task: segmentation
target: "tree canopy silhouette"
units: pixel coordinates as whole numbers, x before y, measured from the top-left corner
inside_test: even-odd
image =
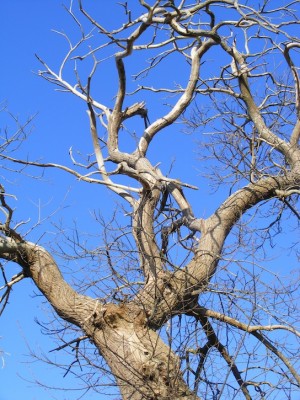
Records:
[[[71,147],[65,163],[48,160],[43,161],[22,157],[19,147],[27,139],[26,127],[2,135],[1,153],[2,167],[16,172],[58,170],[75,178],[83,191],[87,183],[96,185],[99,193],[99,209],[94,216],[98,223],[101,242],[92,249],[85,244],[79,231],[70,236],[59,226],[59,243],[32,242],[26,232],[28,224],[15,220],[12,194],[3,181],[0,196],[2,214],[0,248],[2,279],[1,313],[7,305],[12,287],[23,279],[31,279],[52,307],[58,323],[55,334],[63,341],[54,351],[72,351],[76,359],[64,370],[79,375],[87,387],[108,395],[107,385],[111,378],[123,399],[274,399],[278,396],[291,398],[300,388],[299,337],[299,272],[278,273],[271,258],[274,244],[288,233],[290,257],[298,257],[295,234],[300,218],[297,203],[300,192],[300,154],[299,5],[299,1],[282,1],[279,5],[271,1],[213,0],[133,1],[94,5],[90,1],[78,1],[67,8],[75,34],[59,33],[68,44],[68,49],[58,67],[52,67],[41,55],[37,55],[41,68],[38,74],[62,92],[71,94],[84,104],[88,115],[86,132],[61,132],[71,141],[73,135],[84,135],[91,142],[92,154],[75,154]],[[195,140],[201,184],[214,189],[207,197],[197,184],[181,177],[188,176],[192,165],[179,164],[175,178],[170,160],[152,161],[169,149],[182,156],[183,148],[174,139],[174,130],[182,132],[182,142]],[[115,195],[116,211],[109,217],[101,203],[108,191]],[[101,18],[101,7],[109,7],[117,17],[108,22]],[[217,205],[209,215],[198,206],[212,201]],[[72,284],[63,277],[65,261],[74,279]],[[12,277],[9,268],[12,262],[19,265],[21,271]]]

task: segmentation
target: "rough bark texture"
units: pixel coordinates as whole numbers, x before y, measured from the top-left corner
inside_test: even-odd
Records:
[[[65,282],[52,256],[43,248],[28,242],[23,242],[19,244],[9,243],[12,241],[2,239],[0,249],[9,250],[1,256],[11,260],[16,261],[23,265],[25,274],[31,278],[39,289],[48,300],[60,317],[80,327],[83,331],[93,342],[110,367],[112,372],[116,378],[124,399],[140,400],[145,399],[196,399],[195,394],[191,393],[182,377],[179,360],[160,338],[157,332],[149,328],[147,317],[144,309],[134,303],[121,305],[111,304],[102,305],[97,301],[87,296],[79,295]]]
[[[143,311],[131,304],[126,304],[119,306],[111,304],[106,306],[100,321],[97,321],[95,330],[91,333],[91,337],[110,367],[118,382],[122,394],[125,399],[194,399],[198,398],[187,387],[182,377],[179,360],[159,337],[158,333],[148,327],[146,316]]]

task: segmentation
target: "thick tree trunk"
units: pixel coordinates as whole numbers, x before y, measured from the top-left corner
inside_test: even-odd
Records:
[[[134,400],[163,400],[184,399],[189,400],[198,398],[189,389],[182,377],[179,360],[169,347],[164,343],[156,332],[148,327],[148,321],[144,310],[135,303],[131,303],[119,305],[111,304],[104,305],[90,297],[81,295],[72,289],[64,280],[53,258],[46,250],[41,247],[25,241],[18,243],[9,238],[0,238],[0,257],[22,264],[25,274],[31,278],[39,289],[62,318],[78,326],[87,334],[109,366],[118,384],[123,398]]]
[[[216,268],[223,244],[230,229],[245,211],[262,200],[274,196],[278,189],[283,190],[298,182],[294,173],[288,176],[265,179],[249,185],[229,197],[217,211],[203,224],[202,235],[196,254],[186,267],[173,273],[162,271],[153,279],[149,279],[146,285],[137,295],[134,301],[120,305],[104,304],[87,296],[80,295],[65,282],[52,256],[44,248],[18,238],[0,237],[0,257],[16,262],[23,267],[24,273],[30,277],[62,318],[80,327],[89,337],[106,361],[116,379],[124,399],[140,400],[197,399],[196,395],[190,391],[183,378],[179,360],[169,347],[164,343],[154,329],[158,329],[172,316],[192,309],[195,305],[199,291],[203,290]]]
[[[182,377],[179,360],[168,346],[164,343],[156,332],[148,328],[144,312],[133,304],[126,304],[119,306],[110,304],[103,307],[100,315],[96,315],[92,324],[85,328],[86,333],[90,336],[109,366],[117,381],[121,392],[124,399],[140,400],[145,399],[149,400],[198,399],[196,395],[189,390]]]

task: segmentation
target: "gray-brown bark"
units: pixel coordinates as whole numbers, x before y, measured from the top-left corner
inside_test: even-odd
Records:
[[[184,269],[172,274],[161,272],[138,293],[134,301],[120,305],[110,304],[104,305],[90,297],[79,295],[65,282],[54,260],[49,253],[39,246],[26,242],[16,243],[13,238],[2,239],[0,248],[2,257],[20,263],[23,267],[24,273],[32,279],[54,308],[60,317],[80,327],[94,343],[108,364],[117,380],[124,399],[174,399],[196,399],[196,395],[189,390],[183,380],[179,361],[170,348],[164,344],[156,331],[172,316],[182,313],[191,313],[196,304],[198,294],[205,289],[216,268],[227,235],[241,215],[254,205],[275,195],[278,189],[283,191],[292,185],[300,184],[293,173],[290,178],[267,178],[235,193],[202,225],[202,237],[194,257]]]
[[[80,327],[83,331],[93,342],[110,367],[117,380],[124,399],[140,400],[145,399],[196,399],[195,394],[190,391],[183,380],[178,359],[160,338],[156,332],[149,328],[148,320],[144,309],[134,303],[120,305],[110,304],[103,304],[89,297],[78,294],[65,282],[52,256],[43,248],[28,242],[17,243],[9,239],[0,239],[0,253],[1,257],[20,263],[23,267],[25,274],[33,280],[36,285],[53,307],[59,316],[67,321]]]
[[[264,16],[260,17],[264,7],[259,10],[239,6],[236,2],[228,0],[208,1],[185,6],[183,1],[177,6],[170,2],[161,7],[158,1],[152,6],[141,1],[147,12],[115,31],[108,32],[89,15],[80,2],[80,10],[94,27],[118,47],[114,54],[116,72],[118,76],[118,88],[112,109],[92,98],[90,87],[97,65],[96,58],[85,88],[80,81],[74,87],[63,79],[64,63],[57,75],[42,61],[46,71],[40,74],[85,101],[87,106],[97,172],[101,178],[92,178],[63,165],[32,162],[3,155],[7,160],[24,165],[59,168],[75,176],[81,180],[106,186],[125,201],[131,209],[131,233],[139,258],[139,268],[144,281],[131,299],[116,304],[111,302],[106,303],[78,293],[65,281],[55,260],[46,249],[22,239],[10,226],[12,213],[1,191],[0,198],[7,220],[1,225],[0,258],[19,263],[24,274],[32,280],[60,317],[80,328],[94,344],[111,369],[124,399],[138,400],[197,399],[197,390],[206,356],[212,347],[217,350],[226,363],[245,399],[252,399],[247,386],[260,387],[256,383],[244,381],[234,359],[220,340],[209,318],[216,318],[250,334],[249,325],[199,306],[197,297],[205,291],[216,272],[229,234],[243,216],[250,210],[275,198],[285,201],[286,197],[300,194],[299,103],[299,77],[289,52],[299,44],[292,42],[282,50],[278,44],[273,47],[280,50],[292,73],[294,88],[288,87],[295,97],[296,118],[292,119],[294,127],[289,135],[276,132],[276,126],[266,122],[265,103],[275,95],[267,92],[263,101],[257,100],[251,85],[252,78],[248,58],[253,57],[258,64],[260,58],[249,53],[248,44],[251,38],[247,33],[247,28],[257,29],[258,37],[261,30],[277,31],[291,41],[290,35],[281,33],[281,26],[276,26]],[[236,101],[231,109],[230,126],[239,139],[247,144],[240,150],[238,140],[231,143],[224,130],[219,136],[232,155],[229,167],[234,178],[231,193],[207,219],[197,218],[184,192],[185,187],[195,189],[192,185],[168,177],[149,161],[147,154],[158,133],[175,122],[185,113],[197,94],[212,98],[212,107],[218,104],[214,94],[225,94]],[[137,51],[161,49],[170,46],[164,55],[175,53],[184,57],[188,66],[184,85],[169,92],[179,94],[178,98],[166,113],[151,123],[145,122],[145,127],[138,135],[133,152],[121,151],[119,136],[125,122],[136,116],[146,118],[148,113],[144,100],[125,107],[127,74],[125,60]],[[199,320],[208,342],[197,351],[200,359],[195,376],[194,392],[185,382],[185,371],[181,371],[181,361],[169,345],[164,342],[159,333],[165,323],[183,313]],[[199,235],[197,244],[193,244],[188,260],[181,266],[173,265],[168,254],[168,237],[182,228]],[[232,61],[230,67],[224,62],[218,77],[202,78],[202,71],[211,51],[216,48]],[[298,384],[300,380],[293,365],[267,340],[253,328],[253,336],[283,362]],[[231,29],[244,30],[246,54],[238,51]],[[215,4],[233,13],[234,20],[216,22],[217,11],[209,6]],[[125,186],[114,182],[113,175],[128,176],[138,187]],[[99,110],[101,122],[107,133],[107,141],[100,142],[97,125]],[[283,107],[281,83],[278,90],[278,103],[271,103],[267,111]],[[170,38],[155,42],[158,27],[169,32]],[[220,114],[225,127],[228,112],[226,99]],[[143,34],[153,34],[153,42],[142,44]],[[236,116],[244,122],[237,126],[234,120],[235,107],[239,110]],[[262,143],[268,150],[259,157],[258,148]],[[223,160],[216,145],[214,152],[217,161]],[[108,172],[107,161],[116,165],[116,170]],[[172,205],[162,218],[169,197]],[[102,145],[106,145],[107,159],[102,154]],[[126,40],[119,40],[119,32],[127,36]],[[142,88],[135,91],[146,90],[156,92],[155,88]],[[196,22],[199,16],[209,23]],[[248,126],[250,122],[254,132],[249,133]],[[272,51],[271,47],[264,52],[266,56]],[[290,120],[286,130],[292,130]],[[227,35],[220,35],[226,27]],[[259,78],[264,77],[264,72],[259,72]],[[228,157],[224,150],[223,161]],[[180,47],[183,40],[187,45]],[[73,48],[65,61],[72,55]]]

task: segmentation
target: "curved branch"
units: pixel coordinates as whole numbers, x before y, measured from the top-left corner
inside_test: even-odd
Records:
[[[212,326],[205,313],[203,313],[201,317],[199,314],[199,319],[207,337],[209,345],[216,348],[219,352],[226,362],[229,368],[240,387],[244,395],[246,400],[251,400],[250,392],[248,391],[246,382],[242,378],[241,374],[236,365],[233,357],[230,356],[225,346],[221,343],[216,334]]]
[[[8,237],[0,236],[0,257],[7,260],[15,262],[23,268],[24,275],[32,278],[37,287],[43,294],[54,308],[59,316],[65,320],[78,326],[83,327],[87,320],[93,317],[94,309],[101,306],[98,302],[87,296],[78,294],[63,278],[59,269],[53,257],[42,247],[30,242],[26,241],[19,243]]]
[[[220,313],[198,306],[192,311],[188,313],[188,314],[200,319],[204,317],[211,317],[227,323],[245,332],[249,332],[255,337],[262,343],[264,344],[266,348],[272,352],[284,363],[299,385],[300,385],[300,376],[295,369],[286,356],[279,351],[273,344],[260,333],[259,334],[258,330],[272,330],[272,326],[253,326],[246,324]],[[276,326],[275,324],[274,329],[285,329],[295,334],[299,337],[300,333],[292,328],[287,327],[283,328],[282,326],[275,328]]]
[[[137,193],[140,193],[140,189],[127,186],[115,183],[111,181],[101,180],[90,178],[86,175],[79,174],[78,172],[66,166],[54,163],[42,163],[22,160],[16,159],[2,154],[1,156],[3,158],[19,164],[26,165],[35,166],[45,168],[55,168],[60,169],[71,174],[78,178],[78,180],[84,181],[90,183],[94,183],[104,185],[111,187],[115,189],[126,190]]]
[[[244,56],[236,49],[235,44],[232,48],[222,41],[221,44],[222,48],[233,58],[232,67],[232,73],[237,77],[243,100],[247,108],[248,113],[258,132],[260,139],[273,147],[285,156],[286,160],[293,166],[299,157],[294,155],[294,151],[289,143],[280,138],[267,127],[258,107],[255,102],[248,79],[249,69]]]
[[[232,228],[235,224],[247,210],[253,207],[263,200],[267,200],[277,196],[276,191],[278,189],[284,190],[290,188],[291,185],[300,186],[300,177],[296,174],[291,173],[284,177],[267,177],[248,185],[234,193],[206,220],[202,222],[202,235],[199,241],[195,257],[191,261],[186,267],[185,273],[194,291],[204,288],[215,271],[220,256],[223,248],[224,242]]]
[[[239,190],[233,194],[206,220],[195,220],[194,224],[201,233],[201,237],[195,250],[195,255],[184,269],[178,269],[172,276],[167,278],[168,282],[168,288],[165,284],[166,277],[162,277],[160,299],[153,298],[153,288],[150,284],[145,286],[138,295],[137,298],[141,300],[146,308],[153,309],[155,302],[159,302],[159,307],[153,316],[151,321],[154,326],[161,326],[169,315],[176,314],[178,309],[186,309],[190,308],[199,293],[205,289],[210,279],[216,270],[222,251],[224,243],[230,231],[234,225],[246,211],[260,202],[266,200],[276,197],[276,189],[289,189],[291,185],[300,186],[300,177],[296,174],[291,173],[287,176],[283,177],[270,177],[264,178]],[[161,283],[157,283],[158,288]]]
[[[45,66],[46,70],[47,71],[38,71],[38,75],[51,82],[58,86],[62,87],[73,94],[86,102],[88,101],[88,96],[78,91],[77,88],[78,85],[73,86],[71,85],[60,76],[58,75],[52,70],[50,68],[40,57],[36,55],[37,59]],[[107,118],[109,118],[110,114],[110,109],[102,104],[94,100],[93,101],[93,106],[98,109],[104,112]]]
[[[96,119],[95,114],[91,103],[89,100],[88,105],[88,109],[89,107],[88,113],[90,121],[90,126],[92,138],[93,145],[98,166],[100,174],[101,174],[104,182],[108,187],[120,196],[126,200],[132,205],[134,204],[134,199],[128,192],[123,189],[125,188],[116,187],[119,185],[114,184],[111,180],[108,175],[105,167],[101,149],[99,143],[96,124]]]
[[[160,118],[153,123],[146,129],[145,128],[144,134],[140,140],[137,152],[140,154],[145,155],[149,146],[149,145],[156,133],[160,131],[174,122],[185,110],[190,103],[194,95],[198,79],[200,64],[200,59],[212,46],[216,44],[215,40],[210,39],[203,43],[198,46],[193,47],[191,51],[191,62],[192,62],[189,80],[188,84],[184,92],[179,99],[170,112],[164,116]]]
[[[149,26],[149,24],[143,22],[126,40],[127,44],[125,49],[115,55],[115,59],[118,73],[119,81],[119,85],[115,103],[113,110],[109,119],[108,131],[109,135],[108,138],[108,148],[111,156],[118,151],[118,139],[119,131],[123,118],[122,108],[125,96],[126,90],[126,76],[124,64],[122,59],[128,56],[132,53],[134,43]]]
[[[274,197],[278,197],[278,189],[280,194],[283,191],[288,190],[292,187],[299,190],[300,184],[300,176],[296,173],[289,172],[286,176],[271,176],[261,179],[254,183],[248,185],[232,194],[218,209],[209,219],[208,225],[212,222],[211,226],[211,230],[218,229],[222,230],[224,237],[227,235],[233,226],[247,210],[256,205],[261,201],[270,199]]]
[[[139,253],[141,266],[147,281],[150,277],[151,280],[156,279],[157,275],[162,271],[162,260],[159,248],[157,244],[153,225],[155,208],[159,199],[160,194],[160,190],[154,188],[151,190],[144,190],[141,199],[135,204],[137,204],[134,210],[132,223],[133,227],[133,235],[136,242]]]
[[[12,289],[13,285],[25,278],[23,272],[21,272],[12,277],[10,281],[7,280],[4,268],[0,263],[0,267],[5,284],[1,288],[0,286],[0,291],[4,289],[6,289],[5,290],[2,296],[1,294],[0,300],[0,304],[3,303],[3,304],[0,310],[0,316],[1,316],[6,307],[9,302],[10,293]]]
[[[291,58],[289,53],[292,48],[300,48],[300,44],[298,43],[293,42],[286,45],[283,53],[286,60],[292,72],[294,78],[295,86],[295,100],[297,115],[297,121],[291,136],[290,142],[292,146],[296,146],[298,144],[300,136],[300,80],[298,72]]]
[[[211,310],[201,306],[198,306],[192,313],[191,315],[200,314],[198,315],[203,315],[228,323],[233,326],[244,331],[249,333],[253,333],[259,331],[285,330],[294,334],[300,338],[300,332],[294,328],[289,326],[283,325],[251,325],[244,323],[226,315],[213,310]]]

